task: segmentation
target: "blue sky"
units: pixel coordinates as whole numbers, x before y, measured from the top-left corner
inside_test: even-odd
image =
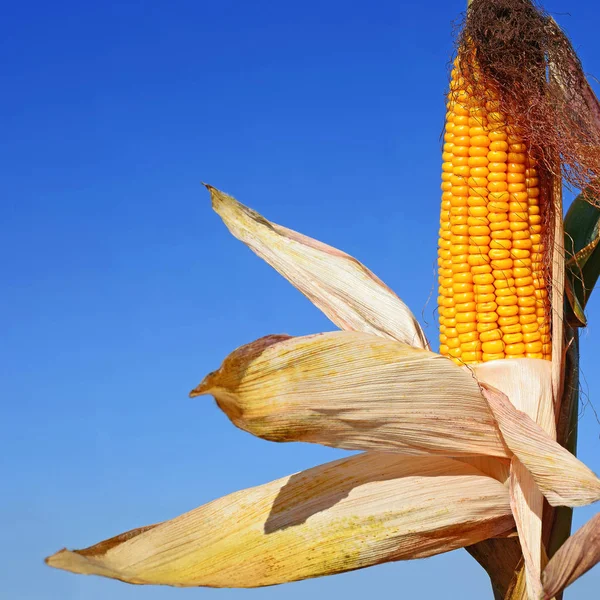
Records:
[[[242,600],[343,596],[350,600],[376,593],[382,597],[475,599],[489,596],[488,579],[463,550],[428,560],[386,565],[354,573],[260,590],[184,590],[136,587],[97,578],[78,577],[46,568],[42,558],[64,546],[83,547],[130,528],[169,518],[222,495],[342,456],[344,452],[308,445],[267,443],[235,429],[209,398],[187,399],[187,393],[235,347],[269,333],[305,334],[334,329],[327,319],[292,287],[230,235],[212,210],[201,181],[212,183],[275,221],[339,247],[359,258],[401,295],[436,340],[434,278],[439,197],[440,137],[452,25],[466,2],[428,2],[308,0],[301,2],[187,1],[57,2],[4,3],[0,25],[0,111],[2,115],[0,252],[2,267],[0,372],[3,385],[3,417],[0,421],[4,486],[0,501],[2,587],[6,597],[22,600],[167,600],[171,599]],[[555,0],[545,3],[571,35],[588,71],[600,75],[600,49],[597,42],[598,7],[590,0],[571,5]],[[600,292],[589,304],[589,327],[583,337],[583,371],[590,400],[600,407],[600,372],[593,366],[600,347]],[[581,420],[579,455],[600,473],[600,426],[588,408]],[[574,585],[571,597],[589,597],[600,585],[600,568]],[[590,507],[575,511],[577,527],[597,511]]]

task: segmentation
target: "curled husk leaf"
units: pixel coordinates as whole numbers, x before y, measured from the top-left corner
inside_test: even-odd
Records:
[[[232,234],[240,240],[281,274],[341,329],[366,332],[394,339],[419,348],[428,348],[428,342],[417,320],[407,306],[377,277],[356,259],[333,247],[271,222],[225,193],[207,185],[212,197],[212,205]]]
[[[301,337],[269,336],[237,349],[225,359],[220,369],[208,375],[190,395],[211,394],[235,425],[260,437],[274,441],[302,441],[349,449],[402,452],[406,454],[485,455],[508,457],[510,453],[503,442],[491,412],[474,376],[440,355],[381,337],[355,332],[334,332]]]
[[[596,515],[566,541],[549,562],[543,573],[544,600],[549,600],[588,571],[600,561],[600,513]]]
[[[63,550],[46,559],[50,566],[78,573],[100,575],[136,584],[160,584],[176,586],[255,587],[277,584],[357,569],[384,562],[426,557],[507,533],[514,527],[507,490],[502,484],[467,464],[443,457],[408,457],[386,454],[367,453],[332,462],[264,485],[234,493],[209,503],[170,521],[131,531],[83,550]]]

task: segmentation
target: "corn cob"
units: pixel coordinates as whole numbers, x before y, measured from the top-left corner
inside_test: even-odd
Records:
[[[475,98],[459,73],[459,64],[454,64],[447,106],[442,172],[442,198],[438,258],[440,351],[462,365],[505,358],[528,358],[551,359],[551,341],[549,299],[544,274],[544,225],[540,209],[543,204],[535,159],[529,153],[523,138],[500,110],[497,96],[490,90],[483,99]]]

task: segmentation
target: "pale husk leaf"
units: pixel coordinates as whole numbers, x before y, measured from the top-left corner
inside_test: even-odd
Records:
[[[78,573],[100,575],[136,584],[160,584],[177,586],[258,587],[343,572],[389,561],[426,557],[474,543],[507,532],[514,526],[506,487],[462,462],[442,457],[408,457],[386,454],[367,453],[336,461],[257,487],[231,494],[169,521],[124,534],[83,550],[63,550],[46,559],[50,566]]]
[[[213,207],[233,235],[242,241],[282,275],[299,290],[335,324],[345,330],[366,332],[387,337],[421,348],[428,348],[428,342],[418,322],[408,307],[378,278],[362,264],[346,253],[313,239],[271,222],[225,193],[207,185],[211,194]]]
[[[502,392],[482,384],[482,390],[496,419],[506,444],[531,473],[538,487],[552,506],[581,506],[600,500],[600,480],[589,468],[556,442],[538,425],[528,416],[514,407]]]
[[[257,436],[274,441],[302,441],[349,449],[402,452],[406,454],[487,455],[506,457],[511,455],[502,440],[494,419],[474,377],[442,356],[388,339],[358,332],[333,332],[302,337],[269,336],[237,349],[225,359],[220,369],[208,375],[190,395],[212,394],[220,407],[237,426]]]
[[[530,473],[516,457],[511,461],[510,488],[510,502],[518,533],[524,560],[527,592],[529,600],[539,600],[542,593],[541,577],[542,567],[542,531],[543,497]]]
[[[509,359],[489,362],[475,367],[475,372],[479,380],[493,386],[503,392],[515,408],[523,412],[540,425],[552,440],[556,439],[553,392],[553,366],[550,361],[531,359]],[[530,473],[517,458],[512,458],[510,474],[510,498],[524,558],[527,594],[531,600],[538,600],[541,594],[542,550],[542,522],[544,501],[543,496]]]
[[[591,519],[565,542],[548,563],[543,573],[544,599],[548,600],[557,594],[600,562],[600,512]]]

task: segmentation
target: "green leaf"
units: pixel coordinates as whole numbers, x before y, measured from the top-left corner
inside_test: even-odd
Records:
[[[579,195],[573,202],[565,218],[564,226],[565,231],[566,272],[568,283],[567,298],[568,302],[567,315],[569,322],[575,326],[585,326],[583,311],[600,274],[600,209],[597,205],[600,200],[593,196],[589,189]]]

